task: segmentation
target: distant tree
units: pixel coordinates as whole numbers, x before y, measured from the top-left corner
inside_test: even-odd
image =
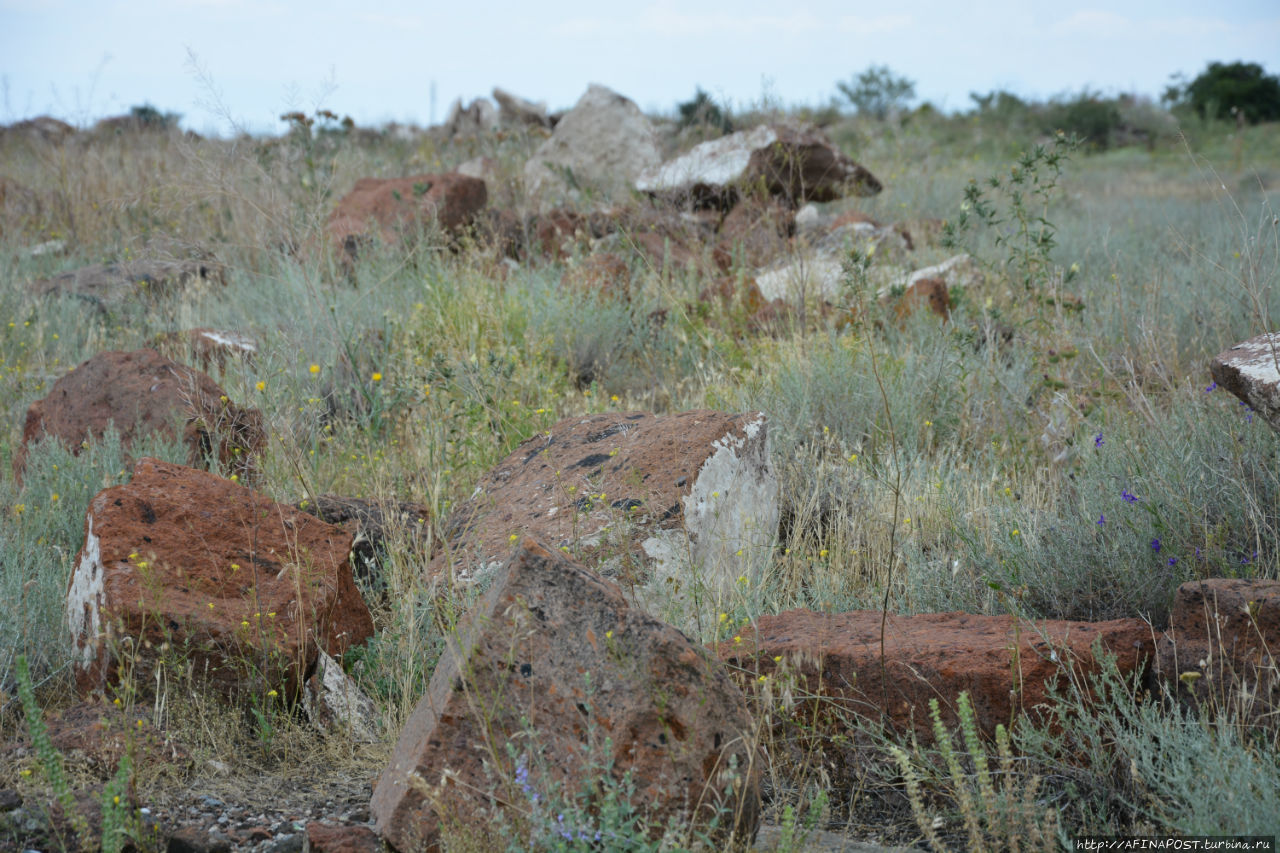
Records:
[[[1177,106],[1189,107],[1203,118],[1226,118],[1234,115],[1237,109],[1249,123],[1280,120],[1280,77],[1266,74],[1262,66],[1256,63],[1235,62],[1228,64],[1213,62],[1189,84],[1176,77],[1164,93],[1163,100]]]
[[[837,87],[841,93],[852,105],[860,115],[868,115],[881,120],[887,118],[891,113],[903,111],[915,97],[915,82],[905,77],[896,75],[887,65],[869,67],[850,81],[837,83]]]
[[[133,106],[130,110],[130,117],[140,127],[148,129],[167,130],[177,127],[181,118],[180,114],[169,112],[162,112],[149,103],[144,105]]]
[[[701,126],[717,128],[724,133],[732,133],[733,125],[727,111],[714,101],[710,95],[697,86],[693,99],[677,105],[680,127]]]
[[[974,102],[977,112],[984,115],[994,114],[1004,116],[1025,111],[1028,107],[1027,103],[1015,95],[1005,90],[992,91],[984,95],[974,92],[970,92],[969,98]]]
[[[1044,115],[1043,132],[1051,133],[1059,130],[1078,137],[1091,149],[1104,150],[1110,147],[1122,121],[1118,99],[1104,97],[1099,93],[1092,93],[1086,89],[1076,96],[1055,99]]]

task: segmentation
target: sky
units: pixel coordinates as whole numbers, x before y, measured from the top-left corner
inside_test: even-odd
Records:
[[[412,2],[405,0],[0,0],[0,124],[48,113],[82,126],[144,103],[182,115],[183,127],[209,134],[282,132],[280,113],[325,108],[370,127],[393,121],[423,125],[444,120],[453,99],[487,96],[496,85],[555,109],[569,108],[593,81],[626,95],[648,112],[670,114],[700,86],[733,109],[768,103],[786,106],[825,104],[838,94],[837,85],[874,64],[915,80],[917,97],[949,112],[970,108],[969,93],[1004,89],[1024,98],[1046,98],[1087,88],[1107,94],[1132,92],[1157,98],[1176,72],[1192,78],[1212,61],[1250,61],[1280,75],[1280,0],[1123,0],[1045,3],[1034,0],[975,0],[971,2],[793,0],[790,4],[749,0],[582,2],[563,0]]]

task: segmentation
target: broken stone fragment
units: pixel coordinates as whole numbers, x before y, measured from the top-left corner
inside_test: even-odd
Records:
[[[634,584],[655,581],[691,595],[698,590],[726,594],[742,575],[751,579],[766,560],[775,539],[779,512],[777,477],[770,458],[767,420],[763,413],[734,414],[701,410],[659,416],[642,412],[615,412],[571,418],[526,441],[482,479],[474,495],[454,511],[444,524],[444,547],[431,564],[431,572],[467,581],[501,563],[515,538],[527,534],[597,561],[604,572]]]
[[[525,538],[498,574],[492,585],[451,634],[426,692],[402,731],[391,758],[374,789],[372,808],[378,834],[399,850],[437,850],[443,828],[480,831],[494,819],[493,809],[530,810],[539,802],[588,798],[587,813],[600,804],[603,790],[628,778],[635,789],[618,788],[644,818],[650,835],[659,837],[670,820],[686,820],[725,850],[751,841],[759,821],[761,767],[743,694],[709,655],[677,630],[631,606],[617,585],[536,541]],[[577,824],[572,829],[593,833],[597,827]]]
[[[114,683],[121,661],[128,663],[134,684],[147,688],[157,668],[180,662],[229,697],[254,693],[258,701],[294,699],[321,650],[336,658],[373,635],[372,619],[354,583],[348,561],[351,534],[215,475],[145,457],[136,464],[131,482],[98,492],[86,512],[84,544],[75,561],[66,596],[65,619],[75,650],[73,666],[81,690],[101,690]]]
[[[1274,429],[1280,432],[1280,333],[1267,333],[1237,344],[1217,355],[1209,366],[1214,380],[1258,413]]]

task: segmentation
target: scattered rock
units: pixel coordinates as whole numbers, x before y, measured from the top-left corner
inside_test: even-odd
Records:
[[[1214,380],[1258,413],[1274,429],[1280,432],[1280,333],[1267,333],[1237,344],[1217,355],[1209,366]]]
[[[1157,647],[1156,672],[1170,693],[1192,707],[1236,711],[1241,720],[1259,721],[1274,717],[1280,706],[1280,603],[1280,581],[1214,578],[1182,584],[1177,591],[1170,617],[1170,626]]]
[[[456,509],[445,524],[443,549],[428,571],[467,580],[499,566],[515,538],[522,534],[587,553],[601,562],[603,571],[635,583],[649,575],[691,595],[700,587],[724,592],[743,574],[751,576],[767,556],[776,534],[778,515],[778,481],[770,459],[767,421],[763,413],[733,414],[702,410],[659,416],[638,412],[608,413],[567,419],[525,442],[482,479],[474,496]]]
[[[721,224],[717,249],[718,265],[727,269],[735,263],[744,268],[756,268],[766,265],[788,249],[791,236],[795,233],[795,218],[791,208],[773,199],[759,200],[747,198],[741,201],[730,211]]]
[[[188,360],[203,369],[224,368],[228,357],[251,363],[258,350],[258,342],[252,337],[238,332],[201,327],[182,331],[174,331],[158,334],[153,341],[154,348],[168,358]]]
[[[812,254],[799,260],[787,262],[756,272],[755,279],[764,299],[799,303],[814,297],[828,301],[840,298],[844,275],[843,261],[837,254]]]
[[[113,774],[127,751],[135,764],[152,768],[164,764],[185,764],[191,759],[187,749],[156,728],[151,722],[149,709],[135,708],[130,712],[103,702],[81,702],[55,714],[46,720],[48,735],[55,748],[67,758],[85,762],[96,772],[107,778]]]
[[[527,191],[534,196],[542,195],[544,203],[554,202],[556,196],[576,194],[590,187],[608,197],[621,197],[627,194],[632,183],[642,170],[660,162],[658,140],[648,120],[633,102],[605,87],[593,84],[572,109],[557,123],[551,136],[538,148],[525,166]]]
[[[741,693],[706,653],[678,631],[629,606],[619,587],[527,537],[450,639],[425,694],[403,730],[388,765],[375,787],[372,808],[378,833],[399,850],[435,849],[444,827],[482,830],[504,801],[523,811],[535,807],[534,792],[545,798],[559,790],[571,797],[587,774],[608,772],[615,781],[631,773],[634,805],[649,818],[655,838],[669,819],[685,816],[723,845],[742,845],[754,837],[759,818],[760,761],[751,746],[751,722]]]
[[[852,194],[870,197],[880,192],[883,186],[870,172],[830,144],[817,129],[763,125],[748,131],[742,131],[700,144],[677,158],[646,169],[636,178],[635,186],[639,190],[682,206],[730,208],[744,191],[757,186],[795,208],[806,202],[827,202]]]
[[[22,442],[13,459],[15,475],[21,475],[30,443],[52,435],[78,455],[85,440],[100,440],[110,424],[118,431],[123,449],[156,433],[181,440],[188,449],[188,463],[193,467],[204,467],[212,456],[224,471],[252,480],[257,474],[257,457],[266,447],[267,437],[259,410],[239,408],[208,375],[170,360],[150,348],[131,352],[112,351],[97,354],[57,380],[48,396],[31,404],[26,414]]]
[[[385,848],[380,838],[368,826],[332,825],[314,821],[306,825],[303,853],[381,853]]]
[[[932,313],[946,321],[950,318],[951,299],[946,282],[939,278],[923,278],[915,281],[907,287],[905,291],[898,296],[887,295],[881,299],[882,304],[891,304],[896,317],[901,321],[921,308],[926,307]]]
[[[18,137],[24,137],[31,141],[37,141],[45,143],[59,144],[75,134],[75,128],[67,122],[45,115],[17,122],[0,129],[0,139],[6,139]]]
[[[503,125],[539,127],[549,129],[553,127],[554,122],[548,114],[545,102],[531,102],[495,86],[492,93],[494,99],[498,104],[500,121]]]
[[[309,500],[304,499],[293,505],[298,509],[344,529],[353,535],[351,554],[354,574],[367,588],[380,592],[387,588],[381,566],[391,542],[425,552],[427,545],[426,527],[430,521],[430,509],[426,505],[408,501],[380,501],[327,494],[323,494]]]
[[[446,134],[450,137],[465,137],[481,135],[496,129],[499,121],[498,110],[488,98],[477,98],[464,107],[461,98],[457,98],[452,104],[443,127]]]
[[[137,298],[148,300],[170,296],[197,284],[226,286],[226,270],[222,264],[210,259],[143,259],[109,264],[95,264],[31,282],[27,291],[38,297],[72,296],[84,300],[104,312],[117,308],[125,302]]]
[[[341,665],[321,649],[317,654],[314,670],[303,685],[302,705],[311,723],[323,732],[333,730],[359,743],[374,743],[379,740],[378,711],[374,703],[344,671]]]
[[[83,691],[100,690],[113,681],[118,656],[130,656],[134,682],[141,687],[151,683],[151,672],[165,654],[182,654],[217,687],[229,695],[276,690],[287,700],[296,696],[320,649],[338,657],[373,634],[371,617],[355,586],[348,560],[351,534],[215,475],[145,457],[135,466],[131,483],[103,490],[91,501],[85,520],[85,543],[75,561],[66,600],[66,619],[76,651],[74,665],[78,685]]]
[[[932,741],[929,699],[938,699],[947,725],[956,726],[955,700],[962,691],[969,691],[980,730],[993,736],[996,724],[1010,725],[1020,710],[1035,715],[1047,696],[1045,684],[1062,678],[1068,661],[1083,673],[1095,668],[1090,644],[1099,637],[1104,647],[1116,655],[1120,673],[1126,677],[1146,668],[1154,650],[1151,627],[1142,619],[1123,619],[1097,623],[1048,620],[1020,621],[1010,617],[952,613],[888,616],[884,628],[883,668],[881,657],[881,611],[865,611],[831,614],[794,610],[761,617],[753,630],[743,630],[741,643],[721,643],[719,657],[739,672],[744,685],[754,685],[760,675],[775,676],[780,666],[796,676],[817,705],[797,713],[823,712],[815,718],[828,720],[831,726],[843,727],[833,710],[887,722],[900,732],[914,732],[926,742]],[[1011,683],[1011,671],[1019,672],[1017,684]]]
[[[599,295],[609,298],[625,301],[630,299],[631,275],[630,267],[620,255],[610,252],[590,254],[578,262],[568,266],[562,277],[562,286],[586,294]]]
[[[435,223],[447,237],[458,238],[485,207],[488,197],[484,181],[455,173],[420,174],[402,178],[383,179],[361,178],[352,190],[340,200],[329,218],[326,231],[333,245],[341,247],[349,260],[354,260],[362,246],[371,240],[371,225],[385,245],[398,245],[402,240]]]

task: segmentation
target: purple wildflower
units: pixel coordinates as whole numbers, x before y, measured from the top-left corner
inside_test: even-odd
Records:
[[[1151,547],[1156,553],[1160,552],[1161,548],[1161,541],[1157,538],[1153,538],[1151,541]]]
[[[1172,556],[1168,558],[1167,565],[1171,567],[1175,566],[1178,562],[1178,558]]]
[[[1205,393],[1209,393],[1213,391],[1218,387],[1216,381],[1212,381],[1205,389]]]
[[[1097,522],[1098,525],[1105,525],[1106,521],[1105,514],[1101,514]]]
[[[1138,501],[1137,497],[1126,489],[1122,490],[1122,499],[1127,503],[1134,503]]]
[[[1101,448],[1105,442],[1103,437],[1103,433],[1099,432],[1095,437],[1095,448]]]

